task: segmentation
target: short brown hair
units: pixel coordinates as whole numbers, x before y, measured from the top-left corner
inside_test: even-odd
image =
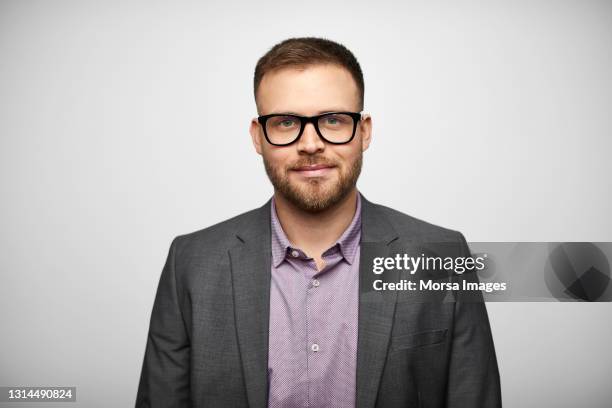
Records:
[[[358,89],[360,101],[360,110],[363,110],[364,96],[364,83],[363,74],[359,63],[351,51],[341,44],[327,39],[314,37],[289,38],[275,45],[264,55],[257,62],[254,75],[254,95],[257,100],[257,91],[263,77],[267,73],[279,69],[289,67],[305,67],[316,64],[334,64],[347,69],[355,81]]]

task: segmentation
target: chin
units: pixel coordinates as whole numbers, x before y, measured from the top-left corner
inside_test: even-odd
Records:
[[[292,184],[292,189],[301,193],[306,196],[313,196],[317,197],[322,196],[333,195],[333,191],[337,188],[338,182],[337,180],[332,180],[328,178],[318,177],[314,177],[307,180],[301,180]]]
[[[292,186],[291,192],[285,196],[297,207],[310,212],[319,212],[325,210],[338,203],[343,198],[342,194],[337,185],[330,183],[329,186],[323,186],[313,181],[308,185]]]

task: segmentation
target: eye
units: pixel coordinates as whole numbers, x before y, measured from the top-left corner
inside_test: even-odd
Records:
[[[350,118],[345,115],[341,114],[331,114],[328,116],[323,117],[323,122],[321,123],[325,126],[336,127],[343,126],[348,123]]]
[[[280,130],[287,130],[291,129],[292,130],[299,127],[299,119],[291,116],[275,116],[269,121],[269,125],[273,128]]]

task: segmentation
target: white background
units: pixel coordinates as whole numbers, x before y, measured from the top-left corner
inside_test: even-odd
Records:
[[[612,1],[519,1],[445,2],[353,1],[265,2],[0,1],[0,385],[61,385],[78,387],[76,407],[126,407],[134,404],[154,294],[171,239],[176,235],[200,229],[263,204],[273,193],[260,159],[251,146],[247,125],[256,114],[252,94],[252,76],[256,60],[276,42],[292,36],[323,36],[342,42],[356,54],[365,72],[366,109],[373,117],[373,142],[365,157],[359,188],[367,198],[428,221],[463,232],[469,241],[612,241],[611,143],[612,131]],[[489,310],[499,360],[505,407],[609,407],[612,396],[612,304],[542,303],[489,303]]]

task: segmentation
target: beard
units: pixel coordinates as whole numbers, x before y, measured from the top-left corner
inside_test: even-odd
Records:
[[[300,160],[293,164],[284,168],[272,165],[264,156],[263,160],[267,175],[276,191],[298,208],[304,211],[314,213],[323,211],[341,202],[355,187],[362,168],[362,151],[357,158],[344,172],[342,168],[338,163],[315,156]],[[314,177],[302,183],[292,183],[289,178],[289,173],[297,167],[316,164],[333,165],[339,173],[338,179],[332,183],[322,178]]]

